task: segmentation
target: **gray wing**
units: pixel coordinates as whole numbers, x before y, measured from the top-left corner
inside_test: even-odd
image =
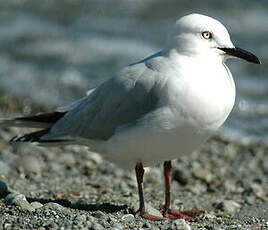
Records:
[[[121,125],[134,123],[143,116],[156,108],[158,100],[157,93],[158,85],[157,77],[159,73],[146,65],[146,63],[140,63],[123,68],[115,77],[113,77],[106,81],[98,87],[91,91],[88,95],[73,106],[70,111],[55,124],[51,129],[50,136],[74,136],[91,139],[106,140],[110,138],[114,134],[116,129]]]

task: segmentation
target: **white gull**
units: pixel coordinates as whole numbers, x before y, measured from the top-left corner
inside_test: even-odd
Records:
[[[27,117],[11,119],[1,119],[0,127],[14,126],[39,127],[41,131],[26,134],[14,137],[11,142],[33,142],[43,145],[81,144],[89,146],[91,150],[101,153],[106,158],[124,168],[135,168],[136,172],[140,199],[140,207],[138,211],[142,217],[154,220],[161,220],[162,218],[151,215],[145,212],[142,185],[144,171],[142,166],[151,166],[163,161],[166,189],[165,205],[162,207],[164,219],[183,218],[191,221],[190,215],[200,213],[194,211],[178,212],[170,209],[170,180],[171,160],[194,151],[223,124],[233,108],[235,97],[235,84],[231,73],[224,63],[228,57],[238,57],[254,63],[260,63],[257,57],[250,53],[234,46],[227,30],[220,22],[210,17],[198,14],[190,14],[179,19],[176,23],[168,37],[167,42],[163,50],[145,59],[132,64],[122,69],[109,79],[87,93],[87,96],[68,106],[59,108],[56,112]]]

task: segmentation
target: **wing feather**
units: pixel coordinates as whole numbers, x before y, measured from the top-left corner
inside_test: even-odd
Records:
[[[110,138],[114,134],[116,129],[125,124],[134,123],[143,116],[154,109],[156,107],[158,99],[156,89],[156,72],[146,67],[145,63],[138,63],[138,64],[126,67],[123,69],[115,76],[100,85],[56,123],[50,130],[51,136],[55,136],[58,133],[71,136],[76,136],[89,139],[106,140]],[[44,137],[49,138],[49,134]]]

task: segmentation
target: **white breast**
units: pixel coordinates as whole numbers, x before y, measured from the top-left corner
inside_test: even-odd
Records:
[[[146,116],[136,124],[132,126],[122,128],[109,140],[107,146],[108,158],[119,165],[124,168],[129,168],[134,167],[137,162],[142,162],[146,167],[167,160],[171,160],[178,157],[183,154],[188,154],[197,149],[203,141],[207,139],[210,135],[220,127],[231,111],[234,104],[235,94],[235,86],[231,74],[224,65],[220,65],[217,70],[207,70],[203,68],[193,70],[190,68],[185,68],[189,71],[177,77],[172,73],[165,86],[160,93],[160,107]]]
[[[178,78],[175,78],[169,81],[169,86],[168,90],[170,95],[172,95],[170,104],[171,104],[176,108],[185,116],[186,116],[201,129],[214,131],[222,125],[232,110],[235,100],[235,85],[231,73],[226,65],[222,64],[214,64],[212,63],[208,65],[207,62],[203,63],[199,61],[195,66],[195,68],[191,68],[191,66],[187,66],[187,61],[183,68],[179,68],[181,73]],[[193,60],[190,64],[193,65]]]

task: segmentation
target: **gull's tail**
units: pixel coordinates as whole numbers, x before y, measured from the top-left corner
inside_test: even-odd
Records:
[[[18,135],[14,137],[9,141],[11,142],[31,142],[36,143],[42,145],[59,145],[66,144],[72,142],[72,140],[68,139],[60,139],[42,140],[42,137],[50,132],[50,128],[61,118],[65,115],[66,112],[55,112],[53,113],[49,113],[36,115],[34,116],[20,117],[12,119],[0,119],[0,128],[17,127],[37,128],[41,128],[41,130],[24,134]]]
[[[36,115],[34,116],[20,117],[12,119],[0,119],[0,128],[15,127],[19,127],[38,128],[49,128],[57,121],[62,117],[63,117],[66,112],[56,112],[52,113],[49,113]]]

